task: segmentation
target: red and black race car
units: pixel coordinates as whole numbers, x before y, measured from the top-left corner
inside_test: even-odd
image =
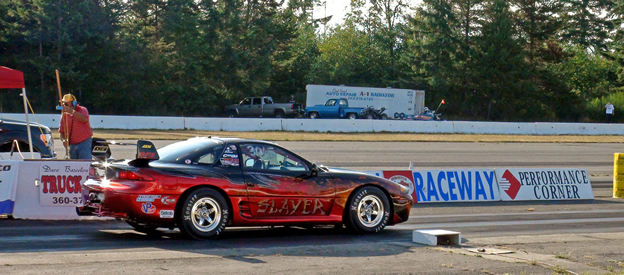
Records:
[[[407,221],[412,203],[408,188],[382,178],[362,173],[318,166],[271,142],[233,138],[201,137],[175,143],[157,150],[150,141],[138,141],[137,146],[137,156],[136,160],[105,163],[99,165],[106,175],[89,178],[84,185],[86,204],[77,211],[82,215],[92,215],[122,218],[138,231],[149,233],[159,227],[178,228],[186,235],[200,239],[220,234],[228,226],[302,225],[345,225],[354,231],[364,233],[381,231],[385,226]]]

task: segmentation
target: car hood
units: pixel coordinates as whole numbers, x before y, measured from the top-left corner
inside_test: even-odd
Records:
[[[27,123],[25,121],[21,121],[8,119],[0,119],[0,124],[13,125],[18,125],[23,126],[25,127]],[[31,121],[29,124],[31,128],[41,128],[45,130],[47,131],[45,132],[50,132],[50,128],[42,124],[34,122]]]

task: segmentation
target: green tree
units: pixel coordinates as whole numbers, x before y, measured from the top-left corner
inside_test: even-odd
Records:
[[[574,45],[578,45],[599,52],[606,51],[609,34],[614,28],[613,21],[609,16],[609,11],[614,7],[614,1],[610,0],[563,0],[564,5],[560,12],[560,15],[564,23],[564,27],[560,35],[562,39]]]
[[[478,45],[480,54],[479,60],[480,86],[477,92],[486,104],[484,117],[488,120],[511,120],[526,117],[535,116],[535,104],[531,99],[533,95],[533,88],[527,80],[528,76],[527,65],[524,61],[525,56],[523,50],[514,37],[514,32],[509,8],[504,0],[495,0],[486,8],[487,23],[483,25],[483,33]]]
[[[328,35],[321,38],[318,48],[319,50],[319,55],[316,61],[313,65],[309,77],[310,83],[323,84],[366,86],[381,86],[386,67],[380,67],[382,54],[379,52],[379,48],[373,46],[370,41],[370,37],[363,31],[357,29],[353,23],[347,23],[331,31]]]
[[[415,82],[425,79],[428,102],[432,104],[437,104],[433,99],[447,98],[449,102],[460,102],[460,95],[456,93],[458,80],[457,65],[457,53],[460,45],[455,28],[457,20],[450,1],[442,0],[425,0],[414,16],[409,18],[408,32],[412,35],[413,39],[407,40],[409,53],[412,58],[409,62],[413,64]]]

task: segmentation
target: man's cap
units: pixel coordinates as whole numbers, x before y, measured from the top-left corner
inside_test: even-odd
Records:
[[[62,99],[62,102],[71,102],[76,100],[76,98],[71,94],[65,94]]]

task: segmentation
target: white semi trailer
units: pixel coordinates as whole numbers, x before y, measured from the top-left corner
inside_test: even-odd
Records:
[[[306,106],[310,106],[324,104],[329,98],[347,98],[350,107],[363,107],[372,106],[377,109],[384,107],[386,108],[385,112],[389,117],[398,119],[409,118],[421,113],[424,109],[425,91],[421,90],[386,88],[363,87],[324,85],[316,85],[310,84],[306,86],[307,93]]]

